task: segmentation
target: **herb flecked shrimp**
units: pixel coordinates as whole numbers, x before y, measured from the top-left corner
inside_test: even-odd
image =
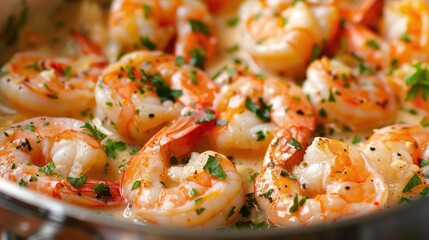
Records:
[[[115,0],[112,5],[109,22],[109,34],[112,41],[116,52],[128,52],[136,49],[159,50],[165,50],[172,38],[177,35],[175,50],[175,55],[183,57],[185,61],[204,69],[206,62],[211,59],[217,40],[215,33],[213,20],[206,6],[202,1],[194,0]]]
[[[373,164],[375,168],[384,178],[389,191],[389,204],[395,205],[399,202],[426,196],[429,192],[428,186],[429,182],[427,179],[428,175],[429,143],[429,131],[421,126],[408,124],[396,124],[376,130],[374,134],[367,140],[361,148],[363,152]]]
[[[343,128],[350,128],[356,130],[364,130],[385,125],[393,122],[398,108],[393,93],[386,80],[387,76],[375,73],[373,69],[364,68],[354,69],[339,61],[323,58],[312,63],[307,70],[307,79],[303,85],[303,90],[310,98],[310,100],[317,113],[317,118],[320,123],[334,123]]]
[[[315,118],[313,109],[310,103],[298,86],[292,82],[274,77],[267,77],[251,73],[240,66],[235,65],[234,67],[226,69],[217,76],[214,82],[220,85],[220,89],[215,99],[214,107],[218,116],[217,125],[213,132],[213,140],[216,146],[222,149],[230,150],[245,149],[260,150],[264,151],[275,134],[279,129],[288,128],[292,126],[301,126],[313,131],[315,127]]]
[[[119,184],[115,183],[92,179],[88,175],[103,168],[108,161],[102,145],[91,133],[88,129],[82,128],[86,125],[78,120],[64,118],[36,117],[13,125],[4,131],[0,139],[0,176],[10,181],[17,182],[20,186],[74,204],[90,207],[98,207],[121,204],[123,200],[120,195]]]
[[[209,107],[212,103],[215,93],[215,87],[208,76],[202,71],[192,66],[179,62],[172,56],[156,51],[137,51],[124,56],[117,62],[107,67],[100,78],[95,91],[96,102],[101,118],[114,127],[119,134],[128,141],[142,143],[146,141],[167,123],[178,117],[182,108],[190,105],[202,107]],[[105,115],[106,119],[101,115]]]
[[[331,41],[338,29],[339,17],[338,9],[330,3],[308,3],[305,1],[284,1],[248,1],[243,4],[240,10],[240,17],[241,21],[240,28],[242,32],[243,40],[243,47],[263,69],[272,72],[290,75],[303,75],[306,66],[310,60],[318,55],[322,49],[322,45]]]
[[[50,56],[39,52],[24,52],[15,54],[7,64],[2,67],[2,74],[0,78],[0,92],[11,105],[20,111],[36,115],[67,116],[78,113],[93,106],[95,104],[93,91],[97,78],[107,64],[106,59],[97,55],[90,55],[79,58]]]
[[[344,218],[375,212],[383,207],[387,199],[387,188],[383,178],[371,165],[364,155],[355,148],[337,140],[317,137],[307,149],[302,159],[308,138],[301,129],[293,128],[294,129],[280,131],[269,147],[265,157],[260,175],[255,180],[255,197],[260,207],[265,213],[269,222],[278,226],[303,226],[318,223],[335,221]]]
[[[179,160],[191,151],[193,147],[214,125],[213,119],[207,119],[209,113],[196,110],[187,109],[188,113],[160,131],[132,158],[123,175],[121,186],[123,195],[131,204],[130,210],[136,218],[154,224],[185,227],[216,227],[227,226],[235,220],[244,201],[244,189],[239,175],[233,163],[221,154],[211,151],[207,151],[193,156],[183,169],[179,180],[173,181],[168,177],[169,169],[173,162],[177,164]]]

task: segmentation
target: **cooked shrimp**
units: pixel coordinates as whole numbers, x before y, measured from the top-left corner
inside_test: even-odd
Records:
[[[347,20],[354,23],[361,24],[368,26],[376,26],[378,18],[380,17],[383,10],[383,0],[362,0],[358,1],[354,0],[335,0],[335,2],[338,2],[339,7],[341,16]]]
[[[351,68],[339,61],[323,58],[312,63],[307,70],[307,79],[303,85],[303,91],[308,95],[313,106],[318,113],[317,120],[322,123],[335,123],[342,127],[347,126],[354,130],[362,130],[382,126],[393,122],[396,113],[397,107],[394,96],[390,88],[385,81],[386,76],[379,74],[365,72],[357,73]]]
[[[427,1],[423,0],[401,0],[397,1],[390,1],[386,3],[384,7],[382,27],[382,36],[390,42],[396,43],[400,42],[404,45],[406,50],[403,53],[401,57],[407,62],[416,61],[427,61],[429,58],[429,5]]]
[[[389,190],[389,203],[395,205],[405,197],[409,197],[414,198],[419,196],[423,188],[429,185],[429,181],[425,177],[429,169],[426,162],[429,157],[429,131],[421,126],[406,124],[396,124],[376,130],[374,134],[368,139],[362,147],[363,152],[373,164],[377,170],[384,178]],[[413,178],[413,184],[411,188],[407,186]]]
[[[171,159],[179,159],[189,152],[207,130],[213,126],[213,121],[203,120],[208,116],[194,110],[191,115],[180,118],[176,122],[160,131],[133,157],[124,173],[121,186],[123,195],[131,204],[131,210],[137,218],[153,224],[186,227],[215,227],[226,226],[235,220],[244,201],[244,191],[240,177],[233,163],[221,154],[209,151],[199,154],[191,159],[182,172],[180,183],[170,183],[167,174],[171,164]]]
[[[103,168],[108,160],[101,144],[91,134],[87,129],[82,128],[84,123],[77,120],[65,118],[58,118],[38,117],[29,119],[14,125],[4,131],[0,138],[0,177],[16,182],[21,186],[70,203],[91,207],[99,207],[107,205],[116,205],[122,203],[118,184],[95,180],[87,178],[86,175]]]
[[[78,59],[73,58],[48,56],[42,53],[34,52],[15,53],[14,57],[1,69],[6,73],[0,79],[0,92],[13,106],[22,111],[32,114],[58,116],[66,116],[74,114],[94,106],[93,89],[95,85],[95,81],[97,77],[101,72],[106,63],[104,59],[96,56],[89,56]]]
[[[215,128],[214,132],[213,140],[216,146],[224,150],[250,149],[264,151],[275,134],[279,129],[286,128],[293,126],[301,126],[313,131],[315,127],[315,121],[314,112],[312,106],[299,87],[292,82],[287,81],[273,77],[265,77],[250,73],[237,67],[235,71],[228,70],[221,74],[214,81],[223,85],[215,98],[214,107],[218,115],[218,120],[224,123]],[[225,84],[225,82],[230,82],[230,84]]]
[[[302,161],[300,163],[308,137],[302,135],[302,129],[292,129],[291,133],[285,130],[280,132],[272,142],[266,154],[260,175],[255,180],[255,197],[260,207],[266,214],[268,219],[272,224],[280,226],[295,226],[313,224],[323,222],[330,222],[349,217],[375,212],[383,207],[387,198],[387,189],[382,177],[375,171],[363,154],[356,149],[340,141],[317,137],[308,148]]]
[[[240,10],[241,28],[244,48],[264,70],[277,73],[281,73],[289,75],[303,75],[307,64],[322,48],[323,43],[329,42],[336,33],[338,28],[339,16],[337,8],[331,3],[310,5],[304,1],[297,1],[293,3],[290,1],[284,0],[282,1],[248,1],[243,4]]]
[[[216,41],[214,26],[213,20],[205,4],[197,0],[115,0],[112,5],[111,13],[109,21],[109,34],[119,52],[122,51],[128,52],[134,49],[165,50],[168,44],[172,39],[174,35],[177,35],[175,51],[176,55],[183,56],[186,61],[196,66],[203,68],[206,61],[212,57]]]
[[[27,114],[34,115],[69,116],[80,112],[86,109],[93,107],[94,103],[93,89],[97,78],[107,64],[106,59],[102,56],[100,48],[86,37],[73,30],[71,34],[83,55],[79,57],[64,57],[48,55],[42,52],[23,52],[15,54],[9,62],[2,67],[0,78],[0,94],[16,109]]]
[[[400,0],[398,1],[390,1],[385,4],[383,10],[383,17],[381,32],[381,37],[363,26],[351,24],[346,24],[344,35],[347,44],[347,48],[358,56],[378,67],[382,67],[387,68],[391,67],[393,60],[396,66],[405,63],[411,63],[415,61],[427,61],[429,57],[429,5],[423,0]]]
[[[113,125],[121,136],[129,141],[143,143],[167,123],[178,117],[183,106],[193,106],[207,107],[211,105],[215,94],[215,87],[208,76],[203,71],[188,65],[176,65],[174,57],[160,52],[138,51],[123,56],[119,61],[108,66],[101,77],[95,91],[96,101],[100,116],[105,114],[107,118],[107,123]]]

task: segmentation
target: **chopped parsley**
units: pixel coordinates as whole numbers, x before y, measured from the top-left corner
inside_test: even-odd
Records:
[[[82,177],[75,178],[71,177],[67,177],[67,181],[75,188],[79,188],[84,185],[87,179],[87,176],[80,176]]]
[[[20,181],[18,183],[20,187],[25,187],[23,188],[27,187],[28,183],[29,182],[27,182],[22,179],[20,179]]]
[[[56,167],[56,166],[53,160],[52,159],[49,163],[42,167],[39,167],[38,170],[39,172],[47,174],[53,174],[53,172],[52,172]]]
[[[8,74],[8,72],[6,71],[0,70],[0,77],[2,77]]]
[[[298,141],[294,138],[292,137],[288,143],[288,144],[292,146],[298,151],[299,151],[303,148],[302,147],[299,141]]]
[[[255,140],[260,141],[264,141],[266,136],[264,132],[265,131],[260,130],[256,132],[257,139]]]
[[[410,36],[408,32],[403,33],[400,37],[400,40],[406,43],[410,43],[411,41]]]
[[[428,127],[429,125],[428,119],[427,119],[425,115],[421,120],[420,122],[421,126],[426,127]]]
[[[87,122],[85,122],[85,124],[79,128],[89,129],[90,133],[85,133],[88,135],[95,138],[100,142],[107,136],[103,133],[99,131],[95,125],[93,126]]]
[[[233,206],[228,215],[228,218],[231,218],[235,213],[236,206]]]
[[[409,75],[405,78],[406,86],[410,85],[411,87],[407,93],[406,99],[405,100],[407,101],[416,99],[419,92],[421,91],[423,100],[426,100],[429,94],[429,72],[428,68],[422,68],[421,63],[414,64],[415,72]]]
[[[175,58],[175,64],[177,67],[181,67],[184,63],[185,65],[185,59],[181,56],[179,56]]]
[[[136,181],[133,183],[132,190],[134,190],[140,187],[141,185],[141,181],[137,180],[139,181]]]
[[[327,118],[327,114],[325,109],[323,108],[321,108],[319,112],[319,116],[321,116],[323,118]]]
[[[152,11],[152,9],[149,5],[143,4],[144,18],[147,19],[148,19],[150,14]]]
[[[141,37],[140,40],[141,45],[149,50],[155,50],[156,48],[156,44],[151,41],[148,37]]]
[[[93,187],[93,190],[97,191],[99,196],[106,196],[110,197],[111,195],[110,191],[110,187],[103,183],[99,183],[99,184]]]
[[[69,66],[65,66],[67,67],[63,68],[61,73],[67,78],[65,79],[70,79],[71,77],[72,68]]]
[[[422,167],[429,165],[429,160],[421,160],[419,166]]]
[[[236,26],[239,21],[239,17],[237,16],[235,16],[227,20],[226,24],[228,25],[226,26],[232,27]]]
[[[265,122],[270,122],[270,113],[272,106],[273,105],[268,105],[264,102],[262,98],[259,98],[259,102],[261,106],[262,107],[260,107],[252,102],[248,96],[246,99],[245,105],[248,110],[256,114],[256,116],[260,119]]]
[[[197,76],[197,72],[194,70],[193,69],[190,73],[190,77],[191,81],[192,84],[197,86],[198,84]]]
[[[410,191],[415,187],[421,184],[422,184],[422,182],[418,175],[414,175],[409,181],[405,187],[404,188],[402,192],[405,193],[406,193]]]
[[[198,48],[192,48],[189,53],[191,56],[189,63],[194,66],[199,68],[204,69],[205,65],[205,59],[206,59],[204,51]]]
[[[107,139],[106,144],[103,145],[103,147],[108,157],[108,158],[115,159],[116,159],[117,155],[117,152],[121,151],[125,151],[127,147],[125,143],[121,141],[115,142],[113,140],[109,139]]]
[[[188,194],[189,197],[193,197],[198,195],[198,193],[197,189],[193,188],[189,189],[187,194]]]
[[[263,196],[263,197],[267,199],[269,199],[274,191],[274,189],[271,189],[261,195]]]
[[[204,35],[208,36],[210,35],[210,31],[208,25],[203,22],[199,20],[194,19],[190,19],[189,22],[191,26],[192,31],[196,33],[200,33]]]
[[[210,109],[206,109],[203,111],[207,114],[204,117],[199,119],[195,120],[195,123],[199,124],[200,123],[209,122],[215,119],[216,119],[216,115],[214,115],[212,111]]]
[[[209,155],[208,159],[204,167],[203,168],[204,170],[208,170],[211,176],[215,177],[221,180],[224,180],[227,176],[223,170],[221,165],[220,164],[221,157],[217,157],[210,155]]]
[[[153,75],[152,80],[152,81],[155,86],[157,95],[158,95],[162,103],[163,102],[169,100],[175,102],[175,99],[181,96],[182,96],[183,92],[182,90],[176,89],[171,89],[168,85],[163,79],[156,75]]]
[[[205,208],[200,208],[195,210],[197,214],[198,215],[199,215],[205,211]]]
[[[249,182],[254,182],[255,178],[260,174],[258,172],[254,172],[256,173],[251,174],[249,178]]]
[[[380,47],[378,43],[376,42],[378,41],[372,40],[368,40],[366,43],[367,46],[373,49],[380,49]]]
[[[310,62],[314,61],[315,60],[319,57],[322,52],[322,50],[320,46],[316,44],[314,44],[313,47],[311,55]]]
[[[26,125],[25,124],[25,129],[26,129],[30,131],[35,132],[36,128],[34,125],[30,124]]]
[[[354,136],[352,140],[352,144],[357,144],[357,143],[361,142],[361,138],[358,136]]]

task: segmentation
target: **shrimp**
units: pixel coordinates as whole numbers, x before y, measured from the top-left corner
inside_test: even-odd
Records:
[[[123,203],[119,190],[119,184],[91,179],[86,175],[103,168],[107,162],[107,157],[102,146],[91,134],[87,129],[83,129],[84,123],[75,119],[63,118],[35,117],[11,126],[3,132],[0,138],[0,177],[17,183],[22,187],[71,203],[88,207],[100,207],[108,205],[117,205]]]
[[[167,174],[173,160],[179,159],[189,152],[198,141],[207,131],[213,127],[213,121],[206,119],[208,113],[197,110],[193,110],[191,114],[180,118],[171,125],[166,127],[159,132],[141,149],[139,153],[131,158],[130,162],[123,175],[121,186],[123,196],[131,203],[131,210],[136,217],[149,223],[162,225],[186,227],[215,227],[226,226],[235,220],[244,201],[244,190],[240,177],[233,163],[221,154],[211,151],[207,151],[192,157],[182,172],[180,183],[170,183]]]
[[[301,76],[305,71],[306,65],[312,58],[317,57],[318,52],[322,49],[322,45],[331,41],[338,29],[339,17],[338,9],[333,5],[329,3],[321,4],[310,4],[303,1],[296,1],[292,5],[291,1],[282,0],[284,1],[248,1],[243,4],[240,10],[240,16],[241,22],[240,27],[243,38],[243,47],[254,59],[258,65],[262,67],[266,71],[294,76]]]
[[[313,108],[299,87],[292,82],[286,81],[273,77],[266,77],[253,74],[240,68],[242,66],[236,66],[220,74],[214,81],[219,84],[223,85],[215,98],[214,107],[218,115],[218,122],[224,123],[214,128],[212,139],[217,147],[224,150],[250,149],[256,151],[260,150],[265,151],[269,143],[279,129],[295,126],[304,127],[314,132],[315,127],[315,120]],[[225,82],[230,82],[230,84],[225,84]]]
[[[394,43],[401,42],[406,50],[401,57],[401,58],[407,62],[418,61],[428,61],[429,57],[429,5],[427,1],[423,0],[400,0],[398,1],[390,1],[385,4],[383,12],[384,18],[383,18],[381,35],[388,41]]]
[[[384,5],[383,12],[384,19],[382,20],[380,36],[361,25],[347,24],[344,30],[344,37],[346,40],[348,50],[354,53],[358,56],[371,63],[375,66],[385,68],[394,67],[392,61],[394,65],[409,64],[417,61],[422,62],[429,60],[429,5],[423,0],[400,0],[398,1],[390,1]]]
[[[350,67],[339,61],[323,58],[312,63],[307,70],[307,79],[303,85],[303,91],[308,95],[313,106],[318,113],[317,118],[318,122],[323,123],[334,123],[346,128],[348,127],[355,130],[362,130],[382,126],[393,122],[397,109],[395,98],[385,79],[389,76],[374,73],[367,68],[364,73],[361,67],[360,73],[356,73]]]
[[[107,118],[107,123],[111,124],[122,137],[131,142],[144,143],[167,123],[178,117],[183,107],[192,105],[204,108],[211,106],[215,93],[215,87],[208,76],[203,71],[188,65],[175,65],[175,57],[156,51],[137,51],[123,56],[119,61],[108,66],[99,80],[98,85],[95,89],[95,97],[99,115],[101,119]]]
[[[317,137],[306,151],[303,160],[302,159],[308,138],[300,128],[294,128],[289,131],[283,130],[274,138],[266,154],[260,174],[255,180],[255,197],[260,207],[266,214],[268,219],[272,224],[280,226],[302,226],[324,222],[330,222],[349,217],[375,212],[383,207],[387,198],[387,188],[381,176],[377,173],[363,154],[351,146],[337,140]]]
[[[383,0],[362,0],[358,1],[354,0],[338,0],[335,2],[338,2],[341,16],[347,20],[354,23],[361,24],[367,26],[375,26],[379,17],[380,17],[383,10]]]
[[[394,205],[404,200],[404,198],[414,198],[426,195],[421,192],[428,188],[429,182],[426,178],[429,169],[426,162],[429,157],[429,131],[421,126],[408,124],[396,124],[376,130],[374,134],[366,141],[362,147],[362,151],[373,164],[378,172],[383,175],[389,191],[389,204]]]
[[[31,115],[70,116],[90,108],[95,104],[93,91],[97,77],[100,75],[103,69],[107,64],[106,59],[100,55],[101,50],[85,37],[73,30],[71,34],[78,44],[81,50],[85,55],[79,58],[75,57],[61,57],[48,55],[42,52],[30,51],[32,52],[23,52],[15,54],[9,62],[2,67],[0,77],[0,93],[10,105],[18,110]]]
[[[206,61],[211,60],[217,40],[215,33],[214,22],[205,4],[197,0],[115,0],[112,5],[109,21],[109,34],[114,44],[114,48],[116,52],[128,52],[135,49],[162,50],[166,50],[168,44],[172,39],[174,35],[177,35],[175,50],[175,54],[184,57],[185,61],[199,67],[204,68]]]

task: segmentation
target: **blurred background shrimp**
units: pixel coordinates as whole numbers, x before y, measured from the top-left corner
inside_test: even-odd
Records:
[[[317,122],[322,124],[333,123],[340,127],[338,129],[355,130],[353,131],[368,130],[394,122],[398,106],[394,95],[386,80],[389,76],[384,75],[367,66],[362,62],[358,62],[358,68],[352,68],[342,61],[323,58],[313,62],[307,70],[307,79],[303,85],[303,90],[309,97],[310,101],[315,109],[316,113]]]
[[[95,55],[91,55],[80,58],[66,57],[59,57],[46,54],[42,52],[22,52],[16,54],[7,64],[3,66],[0,81],[0,93],[15,110],[31,115],[71,116],[84,110],[90,108],[95,104],[93,91],[97,78],[107,64],[105,57]]]
[[[107,158],[102,146],[99,141],[88,128],[83,128],[86,124],[78,120],[66,118],[35,117],[15,124],[4,130],[0,138],[0,176],[11,181],[15,182],[21,186],[70,203],[90,207],[100,207],[108,205],[117,205],[123,202],[119,190],[119,184],[95,179],[97,172],[102,170],[107,162]]]
[[[371,213],[381,209],[387,200],[387,188],[382,176],[377,173],[362,153],[352,146],[337,140],[317,137],[307,149],[308,136],[302,135],[302,130],[298,129],[281,130],[273,140],[267,151],[260,174],[255,180],[255,197],[260,207],[265,213],[269,222],[277,226],[305,226],[311,224],[336,221],[340,219]]]
[[[123,175],[121,186],[123,195],[130,203],[130,209],[134,217],[152,224],[185,227],[220,227],[227,226],[235,221],[244,202],[244,191],[240,177],[233,163],[224,156],[216,152],[206,151],[200,154],[194,152],[188,163],[183,160],[201,140],[206,137],[208,132],[214,126],[214,119],[207,119],[211,112],[189,109],[190,113],[185,116],[178,118],[175,122],[159,131],[131,160]],[[171,166],[186,163],[177,176],[171,173]]]
[[[423,0],[400,0],[396,1],[387,1],[383,7],[383,17],[375,22],[379,22],[374,31],[363,25],[355,23],[345,23],[343,37],[348,50],[365,61],[369,63],[374,67],[385,69],[395,68],[402,64],[411,64],[422,61],[428,61],[429,57],[429,4]]]
[[[337,32],[340,18],[337,7],[331,2],[324,3],[300,1],[292,1],[284,0],[282,1],[247,1],[243,3],[239,12],[240,18],[240,28],[243,47],[253,58],[260,67],[268,72],[293,76],[300,76],[304,75],[307,64],[321,53],[325,45],[329,43]]]
[[[212,18],[208,9],[204,2],[196,0],[115,0],[112,4],[109,22],[109,34],[111,41],[111,58],[115,58],[122,53],[138,49],[157,50],[166,50],[174,37],[176,35],[175,46],[175,55],[183,57],[185,61],[197,67],[204,68],[207,62],[212,58],[217,40]]]
[[[177,58],[158,51],[137,51],[124,56],[117,62],[112,64],[106,68],[95,89],[95,96],[98,110],[95,114],[109,127],[115,129],[126,141],[137,143],[144,143],[166,124],[177,118],[184,106],[210,107],[215,95],[215,86],[204,72],[195,67],[176,61]]]
[[[429,192],[427,176],[428,176],[429,142],[429,131],[423,127],[418,125],[406,124],[396,124],[375,130],[374,134],[360,147],[362,151],[373,164],[375,168],[384,178],[389,191],[389,197],[388,202],[389,206],[394,206],[400,203],[418,199],[426,196]]]

